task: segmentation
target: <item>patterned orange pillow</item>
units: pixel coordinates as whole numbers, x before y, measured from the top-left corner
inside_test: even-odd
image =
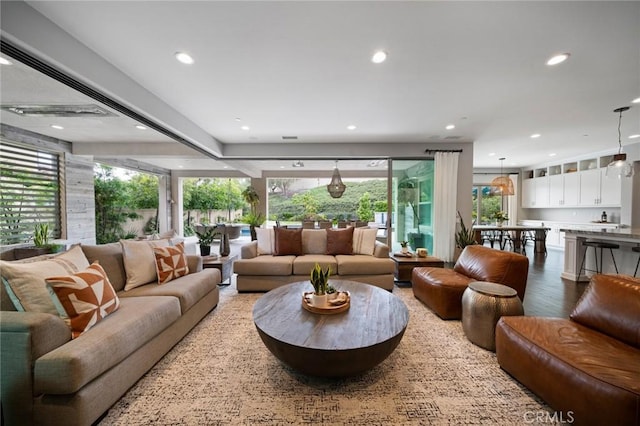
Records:
[[[96,261],[85,270],[68,276],[52,277],[45,279],[60,315],[69,325],[72,332],[72,338],[77,338],[107,316],[119,308],[120,302],[104,270],[98,263]]]
[[[153,247],[153,249],[156,261],[156,268],[159,284],[164,284],[174,279],[188,274],[189,272],[186,256],[184,252],[184,243],[181,242],[174,246],[160,247]]]

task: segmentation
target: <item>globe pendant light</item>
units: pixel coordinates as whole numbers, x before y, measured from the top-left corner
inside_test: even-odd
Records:
[[[503,175],[503,161],[506,159],[503,157],[499,159],[501,162],[500,172],[500,176],[493,179],[490,185],[491,187],[491,194],[494,195],[509,196],[515,194],[513,182],[508,175]]]
[[[327,185],[327,189],[332,198],[340,198],[343,194],[346,188],[342,181],[337,165],[338,161],[337,160],[333,172],[332,178],[330,184]]]
[[[633,176],[634,172],[633,166],[628,162],[626,160],[626,154],[621,153],[622,148],[621,139],[621,127],[622,113],[630,109],[630,107],[621,107],[614,110],[614,112],[619,113],[618,132],[618,141],[619,147],[618,154],[614,154],[612,161],[607,165],[606,174],[607,178],[616,178],[629,177]]]

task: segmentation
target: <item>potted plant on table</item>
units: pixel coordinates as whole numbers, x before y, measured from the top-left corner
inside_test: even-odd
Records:
[[[314,289],[314,292],[312,296],[312,305],[316,307],[322,307],[326,305],[327,299],[327,294],[326,296],[328,281],[331,271],[328,266],[325,271],[318,263],[316,263],[310,274],[310,282]]]
[[[211,251],[211,245],[214,239],[216,233],[215,228],[208,227],[204,227],[201,231],[196,230],[196,234],[198,237],[198,243],[200,248],[200,252],[201,256],[209,256]]]
[[[409,249],[409,243],[410,242],[402,240],[404,241],[400,241],[401,248],[401,252],[404,253],[408,253]]]
[[[498,211],[493,214],[493,218],[496,222],[497,227],[498,226],[502,226],[504,221],[508,221],[508,216],[506,212],[502,211]]]

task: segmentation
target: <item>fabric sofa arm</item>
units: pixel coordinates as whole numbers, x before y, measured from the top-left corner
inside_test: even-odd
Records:
[[[189,269],[189,273],[193,273],[202,271],[203,269],[203,261],[201,256],[197,255],[187,255],[187,264]]]
[[[257,250],[258,244],[257,239],[256,241],[252,241],[249,243],[241,247],[241,258],[244,259],[249,259],[254,258],[258,256]]]
[[[380,258],[388,258],[389,256],[389,247],[385,244],[378,241],[375,242],[374,251],[374,256]]]
[[[0,367],[2,410],[5,424],[33,424],[33,366],[36,359],[71,340],[71,331],[64,321],[59,317],[45,313],[1,311],[0,316]]]

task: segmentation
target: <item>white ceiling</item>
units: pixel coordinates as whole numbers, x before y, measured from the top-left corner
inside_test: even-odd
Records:
[[[323,147],[325,156],[366,156],[373,144],[380,144],[374,155],[393,156],[395,144],[474,142],[474,167],[497,167],[501,156],[507,157],[505,166],[520,167],[617,148],[618,116],[611,111],[640,97],[640,2],[530,2],[348,1],[234,2],[212,1],[115,2],[103,1],[31,1],[27,3],[199,128],[222,144],[222,155],[229,151],[233,157],[294,157],[308,147],[311,158]],[[134,128],[130,118],[97,122],[72,123],[53,133],[48,124],[2,114],[2,122],[79,143],[137,143],[169,141],[167,137],[150,130],[146,134]],[[2,102],[66,102],[79,95],[40,81],[27,84],[8,67],[2,67]],[[194,158],[195,152],[186,156],[154,154],[129,156],[166,168],[184,168],[217,169],[234,163]],[[622,145],[640,141],[627,138],[640,132],[640,103],[623,115]],[[119,100],[146,116],[153,116],[153,105],[137,103],[134,94]],[[545,65],[546,59],[559,52],[571,52],[569,60],[553,68]],[[384,64],[374,65],[369,58],[376,49],[385,49],[389,56]],[[188,67],[173,58],[176,51],[188,51],[196,62]],[[283,163],[268,161],[272,170],[293,162],[288,159]],[[99,86],[103,83],[85,75],[84,80]],[[298,141],[283,141],[282,136],[298,136]],[[447,124],[456,124],[454,130],[444,130]],[[541,133],[540,139],[530,139],[532,133]],[[358,129],[346,130],[351,123]]]

